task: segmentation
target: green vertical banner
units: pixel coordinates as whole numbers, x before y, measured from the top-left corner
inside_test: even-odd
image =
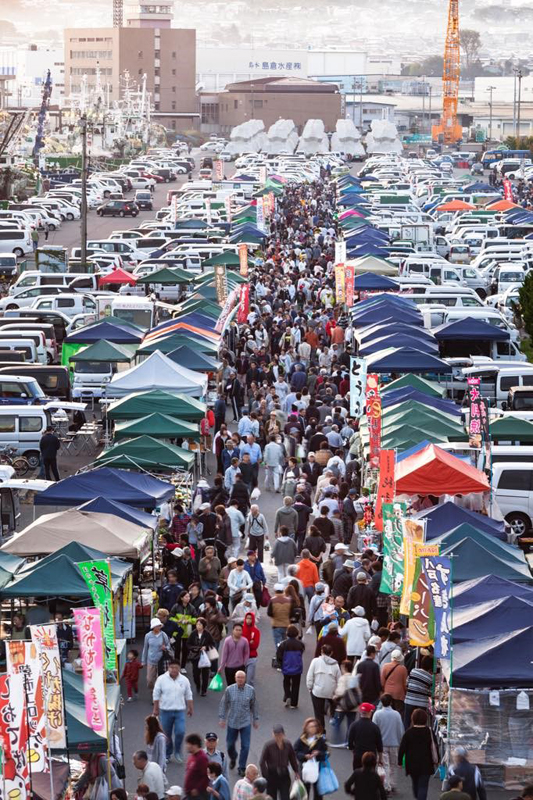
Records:
[[[402,593],[404,569],[404,521],[407,509],[406,503],[395,502],[393,503],[383,503],[382,507],[383,529],[383,547],[384,555],[382,575],[379,589],[380,593],[398,595]]]
[[[115,639],[112,584],[109,563],[105,559],[85,562],[79,562],[78,566],[87,584],[96,608],[100,610],[103,620],[103,630],[105,649],[105,669],[113,671],[117,669],[117,657]]]

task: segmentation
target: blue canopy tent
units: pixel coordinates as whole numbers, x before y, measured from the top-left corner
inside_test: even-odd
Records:
[[[426,519],[426,539],[431,540],[451,530],[464,522],[471,524],[476,528],[507,542],[505,530],[505,523],[491,518],[481,514],[461,507],[450,501],[444,503],[422,511],[415,515],[415,519]]]
[[[352,314],[352,322],[357,327],[365,327],[378,322],[384,324],[389,320],[393,322],[408,321],[412,326],[423,327],[423,319],[420,313],[409,310],[410,309],[380,303],[356,313]]]
[[[416,349],[422,352],[438,355],[439,351],[438,346],[429,340],[423,339],[419,339],[413,335],[399,334],[392,334],[389,336],[385,336],[360,345],[358,351],[358,355],[364,357],[373,353],[392,347],[404,347]],[[417,331],[413,328],[413,334]]]
[[[505,559],[511,563],[515,564],[526,565],[526,560],[522,550],[484,531],[477,529],[474,524],[464,522],[456,527],[438,537],[431,539],[434,543],[439,544],[442,550],[450,547],[466,538],[472,539],[485,549],[501,558]]]
[[[441,551],[441,556],[453,556],[453,582],[457,583],[494,572],[510,580],[523,583],[530,583],[532,579],[531,572],[525,563],[511,562],[505,557],[500,557],[491,552],[470,537],[467,537]]]
[[[533,686],[533,672],[531,668],[533,661],[533,627],[525,627],[495,636],[457,644],[453,651],[453,674],[452,683],[455,688],[528,688]],[[442,666],[445,672],[449,671],[450,663],[445,661]]]
[[[489,184],[478,181],[470,184],[463,187],[463,192],[468,193],[477,192],[494,194],[497,190]]]
[[[157,517],[142,510],[123,503],[100,496],[98,496],[91,500],[77,507],[81,511],[111,514],[146,528],[156,529],[157,525]]]
[[[362,300],[352,309],[352,313],[359,312],[380,305],[387,306],[391,308],[407,310],[409,312],[416,312],[420,313],[415,303],[411,300],[407,300],[400,296],[395,294],[377,294]]]
[[[359,328],[357,332],[357,338],[362,345],[383,337],[395,334],[415,335],[419,339],[434,342],[435,340],[431,332],[426,329],[411,325],[407,323],[398,322],[391,325],[374,324],[363,329]]]
[[[388,392],[382,394],[382,408],[385,409],[408,400],[412,400],[446,413],[461,416],[461,408],[452,402],[454,401],[433,397],[413,388],[406,387]]]
[[[507,341],[511,338],[509,331],[483,321],[469,317],[465,317],[461,319],[447,323],[436,328],[433,332],[437,341],[457,341],[464,340]]]
[[[425,373],[448,373],[452,371],[450,365],[436,357],[413,348],[388,348],[372,355],[367,358],[367,371],[381,373],[402,373],[406,372]]]
[[[377,246],[371,242],[367,244],[363,244],[354,249],[349,249],[347,254],[349,258],[359,258],[363,256],[370,256],[368,255],[380,256],[384,258],[389,254],[386,248]]]
[[[489,574],[454,586],[452,592],[454,609],[460,609],[466,607],[474,606],[487,601],[512,596],[526,599],[533,604],[533,585],[519,584],[494,574]]]
[[[512,628],[528,627],[533,619],[533,597],[530,602],[524,598],[513,596],[508,596],[494,599],[458,610],[454,610],[452,635],[454,646],[460,643],[507,633],[512,619]]]
[[[135,331],[126,325],[123,327],[114,323],[110,323],[105,320],[99,323],[87,326],[76,331],[65,338],[64,343],[71,344],[79,343],[82,344],[88,344],[103,340],[109,341],[118,344],[136,344],[140,343],[143,337],[143,333]]]
[[[129,505],[141,508],[153,508],[158,506],[164,501],[174,497],[175,489],[173,485],[155,478],[146,473],[103,467],[72,476],[55,483],[43,492],[35,495],[34,505],[66,506],[73,507],[100,496]]]
[[[373,291],[381,290],[384,291],[397,291],[400,285],[395,281],[383,275],[370,273],[361,273],[354,278],[354,287],[355,291]]]

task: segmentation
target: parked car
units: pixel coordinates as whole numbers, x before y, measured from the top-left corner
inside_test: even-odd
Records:
[[[134,201],[139,208],[140,209],[147,209],[151,211],[153,208],[153,200],[151,192],[148,190],[137,190],[135,194]]]
[[[96,213],[100,216],[118,216],[122,217],[129,216],[136,217],[139,212],[139,207],[134,201],[128,200],[112,200],[105,203],[98,208]]]

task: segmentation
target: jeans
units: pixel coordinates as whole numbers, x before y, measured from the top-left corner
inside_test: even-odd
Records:
[[[162,728],[167,738],[166,754],[168,759],[172,756],[173,752],[177,755],[181,755],[181,748],[185,734],[186,710],[165,710],[161,709],[159,715]]]
[[[273,491],[278,491],[280,486],[280,466],[266,466],[266,471],[264,487],[267,492],[271,487],[275,490]]]
[[[286,627],[272,627],[274,642],[276,649],[280,644],[286,637]]]
[[[251,724],[242,728],[234,728],[227,726],[226,744],[228,755],[231,761],[237,761],[237,753],[235,745],[240,733],[241,748],[238,760],[238,768],[243,770],[246,768],[248,755],[250,747],[251,733]]]
[[[290,705],[294,708],[298,706],[299,693],[301,677],[300,673],[295,675],[284,675],[283,679],[284,701],[288,699],[290,700]]]
[[[411,776],[413,796],[416,800],[426,800],[427,797],[430,775],[425,774],[427,775]]]
[[[201,584],[202,592],[204,593],[208,590],[216,591],[218,586],[218,582],[216,581],[211,581],[201,580]]]
[[[348,732],[351,724],[355,721],[356,715],[356,711],[349,712],[345,712],[340,710],[336,711],[332,719],[332,723],[331,740],[332,744],[343,744],[348,741]],[[342,734],[343,721],[346,720],[346,732]]]
[[[246,666],[246,681],[249,685],[254,686],[255,674],[256,669],[257,657],[249,658],[248,664]]]

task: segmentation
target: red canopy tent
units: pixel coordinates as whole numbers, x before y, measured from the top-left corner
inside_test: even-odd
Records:
[[[137,279],[134,275],[119,267],[99,279],[99,287],[108,284],[125,284],[134,285]]]
[[[484,492],[490,489],[487,477],[484,473],[433,444],[429,445],[398,463],[396,467],[396,494],[402,494],[413,495],[418,494],[439,496],[445,494],[453,495]]]

